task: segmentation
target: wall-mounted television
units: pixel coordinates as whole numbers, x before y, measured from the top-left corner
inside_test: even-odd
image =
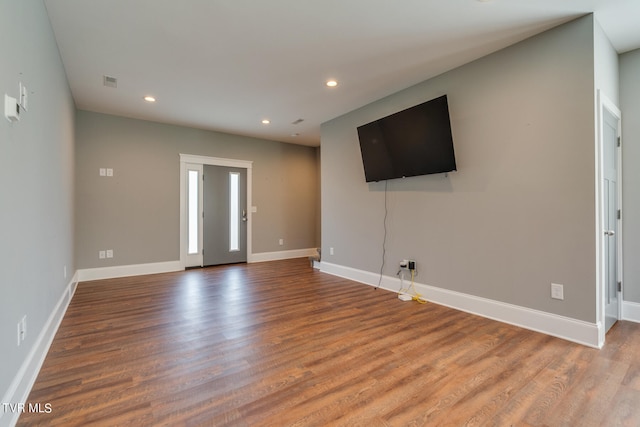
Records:
[[[371,182],[422,175],[445,173],[457,170],[456,166],[447,97],[445,95],[382,118],[357,128],[366,182]]]

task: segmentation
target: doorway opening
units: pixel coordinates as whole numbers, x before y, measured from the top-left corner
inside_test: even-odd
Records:
[[[251,222],[248,208],[251,204],[251,190],[252,162],[248,161],[192,155],[180,154],[180,261],[183,268],[252,261]]]
[[[622,203],[621,134],[621,112],[613,103],[602,94],[598,93],[599,102],[598,119],[598,184],[597,237],[596,241],[598,254],[598,298],[597,317],[600,328],[599,344],[603,346],[606,332],[622,317],[622,240],[621,236],[622,224]]]

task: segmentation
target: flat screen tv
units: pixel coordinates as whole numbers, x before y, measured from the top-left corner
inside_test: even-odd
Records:
[[[358,127],[357,129],[364,168],[366,182],[371,182],[422,175],[444,173],[456,170],[456,166],[447,97],[444,95],[437,98]]]

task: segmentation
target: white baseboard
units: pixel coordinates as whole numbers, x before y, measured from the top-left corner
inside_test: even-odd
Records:
[[[515,305],[457,292],[422,284],[415,283],[416,290],[429,301],[438,304],[542,333],[595,348],[601,348],[602,344],[599,339],[599,333],[601,325]],[[398,292],[400,288],[400,279],[393,277],[383,276],[373,273],[325,262],[320,262],[320,271],[373,286],[378,286],[382,289],[394,292]],[[636,313],[640,314],[640,310]]]
[[[81,269],[77,272],[79,282],[143,275],[182,271],[184,267],[179,260],[174,261],[132,265],[116,266],[99,268]],[[274,252],[256,253],[248,255],[248,263],[280,260],[318,255],[316,248],[310,248],[308,249],[303,249]]]
[[[78,270],[78,281],[84,281],[108,279],[114,278],[152,274],[165,273],[185,270],[179,261],[164,262],[143,264],[85,269]]]
[[[255,253],[250,255],[249,260],[250,263],[257,262],[273,261],[280,260],[313,256],[317,256],[318,254],[316,248],[309,248],[307,249],[290,250],[286,251],[271,252]]]
[[[36,380],[43,363],[76,289],[78,281],[77,272],[66,287],[24,361],[13,380],[9,388],[3,397],[1,402],[6,403],[26,403],[30,392]],[[22,411],[14,411],[0,410],[0,426],[15,426]]]
[[[622,320],[632,321],[633,322],[640,323],[640,303],[631,302],[627,301],[622,301]]]

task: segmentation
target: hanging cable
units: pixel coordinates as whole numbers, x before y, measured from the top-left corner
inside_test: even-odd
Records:
[[[419,293],[415,287],[414,278],[415,278],[416,270],[414,269],[412,270],[411,271],[411,287],[413,290],[414,295],[413,295],[412,299],[417,302],[421,304],[423,304],[427,303],[427,300]]]

